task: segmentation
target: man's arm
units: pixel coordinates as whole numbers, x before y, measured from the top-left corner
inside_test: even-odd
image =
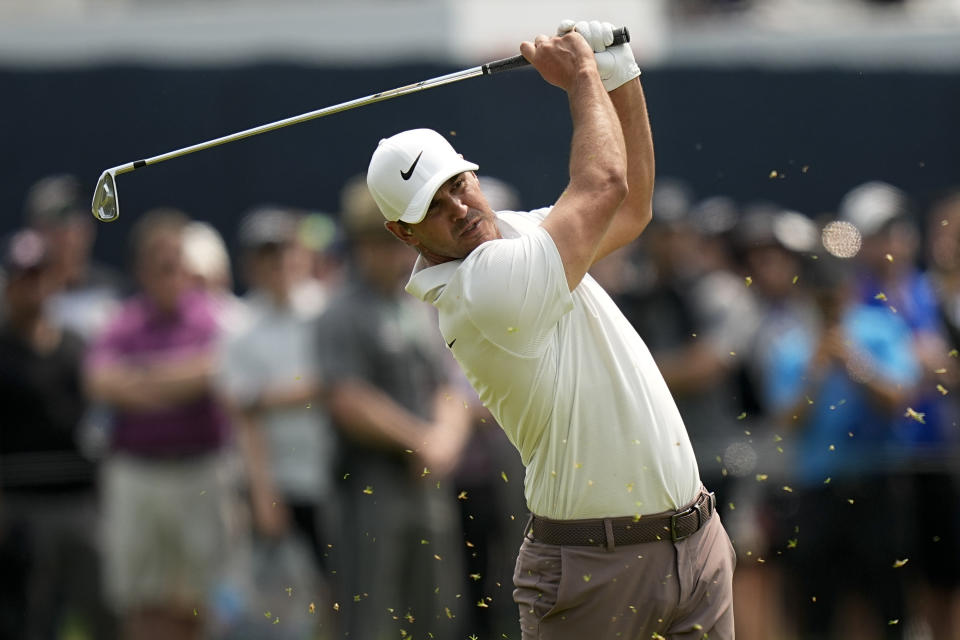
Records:
[[[321,383],[311,378],[299,378],[294,381],[285,381],[281,384],[270,385],[265,388],[257,398],[256,409],[261,410],[280,409],[306,406],[312,402],[320,400],[323,392],[323,387]]]
[[[542,225],[555,243],[564,266],[568,287],[574,290],[595,260],[615,214],[627,195],[627,153],[619,117],[600,79],[592,50],[583,37],[575,32],[561,37],[538,36],[534,43],[521,43],[521,53],[540,73],[544,79],[567,91],[573,124],[570,165],[570,183]]]
[[[257,531],[266,537],[278,537],[284,534],[289,527],[290,515],[289,509],[275,484],[269,458],[269,447],[257,412],[246,411],[232,405],[231,413],[236,429],[236,434],[240,452],[247,472],[252,514]]]
[[[627,172],[628,194],[615,216],[597,252],[596,262],[634,240],[644,229],[652,217],[652,198],[655,170],[653,145],[644,94],[639,80],[640,72],[629,44],[612,45],[614,37],[612,24],[606,22],[563,20],[558,27],[558,36],[574,31],[583,36],[594,52],[599,75],[615,107],[623,133],[627,155]]]
[[[149,365],[138,366],[119,361],[99,363],[87,369],[85,378],[87,391],[92,399],[123,409],[146,411],[157,410],[190,402],[209,391],[212,371],[212,360],[209,354],[204,353],[174,361],[153,363]]]
[[[468,411],[462,396],[451,388],[443,387],[437,391],[434,400],[432,423],[425,421],[413,414],[383,391],[359,379],[342,380],[330,386],[327,406],[335,421],[352,436],[372,444],[398,449],[405,449],[417,454],[431,473],[441,476],[453,470],[465,440],[468,427]]]
[[[434,397],[434,426],[427,440],[421,456],[432,472],[442,477],[452,473],[457,467],[470,434],[473,412],[469,406],[465,397],[457,390],[450,386],[444,386],[437,390]]]
[[[618,115],[623,133],[627,157],[627,173],[628,195],[617,211],[598,249],[595,261],[630,243],[640,235],[652,218],[652,199],[655,171],[654,149],[645,98],[639,78],[635,78],[609,93]]]

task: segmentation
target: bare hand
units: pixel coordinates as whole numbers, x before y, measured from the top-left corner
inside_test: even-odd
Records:
[[[549,37],[545,35],[538,35],[533,42],[525,41],[520,46],[521,53],[541,75],[547,82],[564,90],[570,90],[578,74],[584,71],[597,72],[593,51],[583,37],[574,31],[561,36]]]
[[[255,529],[262,536],[266,538],[280,538],[287,532],[290,522],[290,513],[286,504],[279,496],[263,494],[252,499],[252,506]]]
[[[426,437],[423,444],[418,450],[418,459],[429,472],[431,477],[443,478],[454,472],[459,464],[463,448],[464,440],[450,433],[442,425],[434,425]],[[418,473],[422,474],[424,470],[418,469]]]
[[[821,344],[827,357],[831,360],[839,364],[846,364],[851,354],[851,350],[847,343],[847,338],[842,326],[835,326],[827,330],[823,336]]]

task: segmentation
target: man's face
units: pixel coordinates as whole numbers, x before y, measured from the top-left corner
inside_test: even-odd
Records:
[[[190,285],[182,254],[182,234],[176,231],[162,230],[146,241],[138,258],[138,274],[143,290],[161,309],[168,310],[174,309],[180,296]]]
[[[293,243],[269,243],[257,248],[252,257],[253,276],[256,286],[275,294],[285,294],[295,283],[295,276],[297,267],[295,249]]]
[[[481,190],[476,175],[472,172],[464,172],[453,177],[439,188],[430,204],[423,220],[417,224],[407,226],[393,221],[387,224],[388,229],[405,243],[418,249],[427,260],[436,264],[465,257],[481,244],[500,237],[493,211]]]
[[[745,264],[761,296],[776,299],[785,298],[795,290],[794,279],[800,272],[801,268],[795,256],[787,250],[776,244],[765,244],[758,246],[750,247],[744,253]]]
[[[367,282],[383,293],[394,294],[402,291],[414,265],[416,254],[412,253],[409,248],[399,243],[382,229],[377,233],[368,233],[353,241],[351,247],[354,262]]]
[[[861,250],[858,257],[868,268],[878,273],[892,274],[899,272],[913,264],[919,244],[916,232],[910,224],[896,221],[890,223],[881,230],[871,235],[863,237]]]

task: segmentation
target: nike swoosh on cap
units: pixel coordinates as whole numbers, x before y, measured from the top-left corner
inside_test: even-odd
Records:
[[[458,338],[455,338],[448,343],[447,344],[448,348],[452,348],[457,339]]]
[[[400,173],[403,180],[409,180],[411,177],[414,170],[418,163],[420,158],[422,155],[422,150],[416,158],[412,164],[406,172],[402,171]]]

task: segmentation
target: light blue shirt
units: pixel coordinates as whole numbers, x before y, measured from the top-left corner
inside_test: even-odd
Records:
[[[828,477],[863,474],[883,470],[889,462],[891,452],[887,448],[891,433],[902,416],[897,412],[886,414],[876,408],[863,384],[854,380],[848,371],[834,366],[828,373],[813,396],[799,433],[794,452],[798,479],[802,484],[819,485]],[[843,328],[853,348],[864,356],[866,370],[889,383],[909,387],[919,380],[921,370],[913,355],[909,326],[887,308],[859,305],[850,309],[843,318]],[[820,336],[799,324],[785,330],[778,341],[771,344],[766,355],[766,372],[765,401],[775,410],[786,410],[803,397],[807,384],[807,373]]]

